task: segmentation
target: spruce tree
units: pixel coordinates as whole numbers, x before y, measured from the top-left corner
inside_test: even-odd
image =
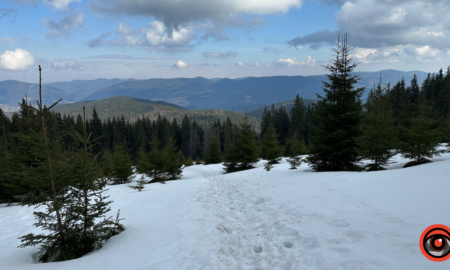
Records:
[[[264,166],[264,168],[266,171],[270,171],[274,166],[272,163],[268,162],[266,162]]]
[[[202,161],[199,155],[196,155],[195,164],[196,165],[201,165],[202,163]]]
[[[138,180],[136,181],[136,185],[132,186],[133,185],[129,185],[129,187],[135,190],[141,191],[145,188],[144,185],[144,184],[148,183],[147,182],[145,179],[143,174],[142,173],[140,180]]]
[[[91,121],[89,126],[92,139],[98,140],[96,144],[90,147],[91,152],[95,155],[101,152],[101,147],[104,139],[102,138],[105,136],[102,136],[103,132],[102,127],[102,123],[95,108],[94,106],[94,108]]]
[[[109,179],[112,179],[114,170],[113,157],[113,156],[110,150],[108,149],[106,149],[102,154],[100,161],[100,164],[102,168],[103,172],[103,177],[105,177]]]
[[[207,150],[205,157],[205,164],[217,164],[222,162],[221,152],[220,150],[219,141],[216,136],[213,136],[212,140]]]
[[[114,175],[113,179],[115,184],[122,184],[128,182],[130,177],[133,173],[132,168],[133,163],[132,162],[131,157],[128,151],[128,148],[123,144],[125,143],[120,143],[115,146],[112,159],[113,165],[113,175]]]
[[[393,148],[394,150],[397,140],[397,131],[395,127],[395,120],[390,109],[388,107],[388,97],[385,93],[386,88],[382,89],[381,85],[379,84],[375,91],[372,91],[365,105],[365,111],[363,115],[363,134],[358,140],[360,147],[360,155],[364,158],[368,159],[373,162],[366,166],[369,171],[383,170],[385,165],[388,163],[390,158],[394,155]]]
[[[271,164],[277,164],[281,158],[283,151],[279,144],[278,138],[278,134],[277,134],[274,126],[273,121],[271,121],[268,126],[266,131],[261,141],[261,156],[262,158],[267,160]]]
[[[276,131],[278,135],[278,141],[281,143],[279,144],[284,146],[289,135],[290,123],[288,114],[283,106],[279,106],[281,107],[277,111],[276,109],[273,119],[273,123]]]
[[[194,163],[191,157],[188,157],[188,158],[185,163],[185,166],[188,167],[194,165]]]
[[[351,64],[350,51],[354,48],[347,45],[347,38],[345,34],[342,41],[337,43],[337,48],[332,50],[337,58],[330,64],[325,67],[331,74],[326,75],[330,81],[323,81],[325,97],[318,95],[316,114],[319,124],[315,130],[315,136],[311,138],[310,154],[307,161],[315,171],[339,171],[350,170],[352,171],[357,169],[356,163],[360,160],[358,150],[357,138],[360,136],[361,116],[362,107],[360,98],[364,88],[360,88],[354,89],[354,85],[360,80],[359,76],[350,73],[357,67],[356,63]]]
[[[236,135],[232,126],[231,127],[231,122],[229,122],[230,126],[228,131],[227,129],[228,136],[227,134],[228,139],[225,147],[224,158],[224,170],[228,173],[234,172],[238,171],[238,156]],[[230,119],[228,119],[227,124],[229,120]]]
[[[253,166],[259,159],[259,150],[257,145],[256,134],[252,130],[249,121],[248,117],[245,113],[243,120],[241,124],[241,129],[237,136],[237,143],[235,144],[236,160],[238,164],[238,170],[244,170],[249,169],[255,167]]]
[[[306,149],[304,141],[299,141],[298,137],[297,132],[293,132],[295,133],[289,138],[287,143],[289,147],[289,152],[287,160],[290,163],[291,167],[290,169],[297,169],[297,167],[301,165],[303,160],[302,159],[301,155],[305,154]]]
[[[177,157],[179,162],[184,165],[186,162],[187,161],[184,155],[181,150],[181,148],[177,153]]]
[[[101,248],[106,241],[112,236],[117,234],[124,230],[124,226],[120,224],[119,220],[113,220],[112,217],[106,218],[106,214],[110,211],[110,203],[113,201],[107,201],[108,197],[103,194],[108,179],[102,177],[102,172],[98,163],[98,155],[92,156],[87,149],[95,146],[100,137],[91,140],[92,133],[87,135],[85,115],[85,109],[83,106],[84,134],[75,133],[75,136],[83,146],[82,150],[75,154],[75,159],[73,163],[72,177],[74,177],[74,183],[70,187],[70,193],[72,200],[65,214],[75,221],[71,232],[67,238],[73,253],[76,257],[80,257],[88,253]]]
[[[21,247],[40,245],[39,254],[39,260],[43,262],[68,260],[76,258],[68,239],[71,235],[72,228],[75,221],[67,213],[66,209],[70,206],[71,198],[69,187],[73,182],[70,173],[70,161],[61,150],[61,142],[56,139],[49,140],[46,124],[47,111],[57,104],[60,100],[48,108],[44,107],[42,102],[41,69],[39,65],[39,101],[37,101],[37,108],[32,107],[38,116],[28,123],[28,127],[40,125],[40,129],[36,132],[32,130],[22,134],[18,134],[18,138],[20,147],[16,149],[13,161],[16,167],[8,176],[15,180],[14,182],[27,185],[29,192],[21,197],[21,206],[43,206],[33,213],[37,221],[35,225],[45,231],[51,232],[47,234],[42,233],[37,235],[32,233],[19,237],[22,243]]]
[[[156,134],[154,134],[151,141],[149,143],[151,150],[148,154],[146,160],[146,161],[143,166],[143,170],[147,176],[153,178],[151,181],[159,181],[162,179],[164,171],[164,161],[163,152],[159,149],[160,145],[160,142]]]
[[[180,161],[176,146],[176,140],[171,137],[170,136],[167,140],[167,144],[163,149],[162,151],[163,155],[163,170],[162,170],[166,175],[166,179],[169,180],[176,180],[181,178],[182,174],[182,169],[183,163]]]
[[[303,99],[297,94],[295,99],[294,104],[290,111],[290,122],[289,131],[291,138],[294,133],[298,134],[297,135],[297,139],[300,140],[305,137],[306,129],[305,117],[306,115],[306,108],[303,102]]]
[[[405,121],[405,124],[400,127],[400,138],[399,149],[401,154],[404,158],[413,159],[409,162],[404,166],[406,167],[413,166],[431,162],[430,158],[438,156],[443,152],[438,149],[441,139],[441,135],[438,128],[438,124],[434,116],[429,102],[423,97],[421,97],[417,106],[416,114]]]
[[[141,147],[138,152],[137,155],[136,169],[137,173],[143,174],[145,173],[146,163],[148,162],[147,157],[148,153],[145,152],[145,147]]]
[[[269,123],[272,121],[273,121],[273,119],[270,111],[268,111],[266,106],[265,106],[263,111],[262,116],[260,127],[260,135],[261,139],[264,135],[264,133],[265,133]]]

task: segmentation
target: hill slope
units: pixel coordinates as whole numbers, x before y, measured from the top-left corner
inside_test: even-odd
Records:
[[[126,230],[110,239],[102,248],[76,260],[50,263],[35,263],[32,258],[39,247],[16,248],[20,243],[19,237],[28,233],[42,233],[34,226],[33,208],[25,207],[0,205],[0,260],[3,269],[13,270],[138,269],[164,270],[171,269],[294,269],[315,270],[319,269],[356,270],[400,269],[417,270],[429,269],[438,270],[449,270],[448,261],[436,263],[426,259],[421,253],[419,246],[419,238],[424,229],[433,224],[450,224],[450,218],[444,207],[448,202],[450,154],[446,153],[436,162],[404,169],[400,167],[408,161],[397,156],[387,171],[371,172],[311,172],[307,164],[303,164],[296,170],[289,170],[289,164],[283,160],[269,172],[263,171],[264,161],[259,162],[255,169],[223,175],[223,165],[195,165],[184,169],[182,179],[161,184],[147,184],[142,192],[131,190],[126,184],[110,186],[105,193],[112,202],[110,215],[114,215],[119,208]],[[134,180],[139,180],[141,175],[133,175]],[[430,187],[440,187],[430,192]]]
[[[195,120],[200,124],[204,125],[211,122],[219,120],[223,123],[229,117],[232,122],[237,123],[242,122],[244,114],[239,112],[220,110],[201,110],[189,111],[179,106],[162,101],[153,101],[145,99],[140,99],[121,96],[100,100],[79,102],[71,104],[67,104],[55,106],[52,110],[56,112],[60,112],[67,115],[75,116],[82,113],[82,107],[86,106],[86,115],[89,120],[95,107],[101,120],[104,121],[110,118],[116,117],[117,118],[123,115],[126,120],[134,121],[138,118],[145,117],[155,120],[159,114],[171,120],[175,118],[179,123],[186,114],[191,120]],[[260,126],[260,120],[249,115],[249,120],[255,131],[259,132]]]

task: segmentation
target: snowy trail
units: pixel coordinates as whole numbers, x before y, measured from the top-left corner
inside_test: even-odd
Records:
[[[270,205],[270,198],[256,197],[247,191],[243,191],[240,187],[243,182],[233,178],[232,175],[221,175],[199,169],[199,172],[206,180],[201,191],[197,193],[197,197],[210,214],[215,215],[204,225],[210,235],[220,235],[216,245],[211,247],[212,260],[208,266],[219,269],[298,269],[300,261],[296,259],[298,255],[290,248],[294,247],[292,243],[299,236],[297,231],[285,225],[283,221],[287,218],[294,218],[289,213],[287,208],[282,206]],[[252,185],[255,190],[262,188],[256,183],[252,181],[244,184]]]

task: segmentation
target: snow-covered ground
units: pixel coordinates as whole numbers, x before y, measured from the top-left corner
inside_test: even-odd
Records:
[[[31,247],[23,249],[16,248],[20,243],[18,237],[37,230],[33,226],[32,208],[0,205],[0,269],[137,269],[336,269],[450,269],[450,261],[438,263],[427,260],[421,253],[418,241],[423,230],[433,224],[450,225],[450,211],[447,207],[450,200],[450,154],[444,154],[432,163],[405,169],[401,168],[407,161],[397,157],[387,171],[375,172],[338,172],[318,173],[312,172],[305,163],[298,170],[288,170],[289,166],[286,162],[276,165],[270,172],[264,171],[262,161],[255,169],[224,175],[222,165],[194,166],[184,169],[183,180],[146,185],[142,192],[134,191],[125,185],[109,186],[108,193],[114,201],[112,215],[120,208],[127,230],[114,237],[101,249],[76,260],[45,264],[33,262],[32,256],[38,249]]]

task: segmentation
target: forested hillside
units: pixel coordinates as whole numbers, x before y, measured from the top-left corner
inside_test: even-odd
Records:
[[[295,101],[295,99],[291,99],[293,100],[290,100],[273,104],[272,105],[272,106],[265,106],[249,112],[247,114],[251,116],[253,116],[260,119],[264,116],[263,115],[265,109],[269,109],[270,110],[273,106],[275,109],[279,109],[280,107],[284,107],[286,111],[288,111],[289,112],[294,105]],[[316,100],[314,99],[302,98],[303,102],[306,107],[316,103]]]
[[[147,118],[151,120],[156,120],[159,115],[168,119],[175,119],[180,122],[186,114],[190,119],[194,120],[200,125],[204,126],[218,120],[225,122],[228,118],[234,123],[241,123],[243,119],[244,114],[239,112],[220,110],[201,110],[189,111],[177,105],[161,101],[153,101],[146,99],[133,98],[122,96],[120,97],[115,97],[102,100],[80,102],[76,103],[60,105],[55,106],[52,110],[57,112],[75,117],[83,112],[83,106],[85,106],[88,119],[91,119],[94,108],[95,108],[101,121],[106,121],[113,118],[120,118],[123,116],[126,121],[134,122],[139,118]],[[260,131],[260,120],[250,115],[249,121],[256,133]]]

